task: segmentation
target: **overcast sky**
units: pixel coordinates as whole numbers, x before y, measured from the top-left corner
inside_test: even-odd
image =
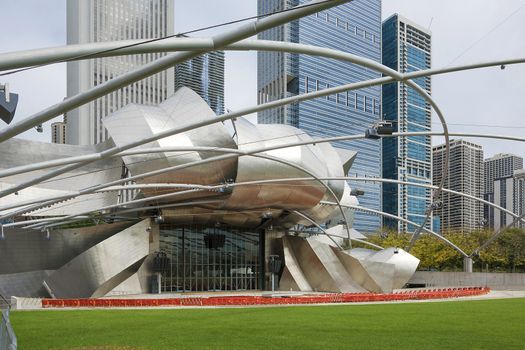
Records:
[[[396,12],[426,27],[430,27],[432,32],[433,68],[508,58],[525,57],[525,0],[503,0],[499,1],[477,0],[383,0],[383,19]],[[523,104],[525,97],[525,65],[515,65],[502,70],[493,68],[433,77],[432,94],[443,110],[452,131],[481,132],[525,136],[525,114]],[[0,5],[0,52],[5,52],[64,45],[66,39],[65,0],[1,0]],[[12,91],[20,93],[20,102],[15,120],[21,120],[63,99],[65,95],[66,69],[65,64],[59,64],[13,75],[2,81],[10,83]],[[180,32],[256,14],[256,0],[175,0],[175,31]],[[256,104],[256,53],[226,53],[226,100],[227,108],[234,110]],[[484,146],[486,157],[501,152],[511,152],[525,156],[525,145],[518,143],[480,139],[474,141]],[[50,141],[50,130],[47,122],[44,134],[39,134],[34,131],[24,133],[23,137],[39,140]],[[201,32],[199,36],[211,35],[215,32]],[[442,142],[441,138],[435,138],[434,144]],[[435,125],[435,130],[440,130],[439,125]]]

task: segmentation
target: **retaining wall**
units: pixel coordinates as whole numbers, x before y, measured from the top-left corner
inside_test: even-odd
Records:
[[[475,272],[471,273],[461,272],[437,272],[417,271],[408,283],[410,284],[423,285],[427,287],[450,287],[473,286],[481,286],[488,287],[494,290],[525,290],[525,274],[521,273],[489,273]]]

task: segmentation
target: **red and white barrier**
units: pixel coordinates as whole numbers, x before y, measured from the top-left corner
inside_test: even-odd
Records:
[[[469,287],[467,288],[446,288],[440,289],[406,290],[395,293],[386,294],[364,293],[350,293],[292,296],[273,297],[253,296],[202,296],[171,298],[131,299],[124,298],[120,299],[42,299],[42,308],[73,308],[138,307],[211,306],[243,306],[266,305],[291,305],[337,303],[377,302],[392,301],[417,300],[443,299],[472,296],[487,294],[491,289],[484,287]]]

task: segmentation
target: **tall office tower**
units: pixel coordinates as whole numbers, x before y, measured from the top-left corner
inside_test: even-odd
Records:
[[[66,127],[67,127],[65,122],[55,122],[51,124],[52,138],[51,142],[54,143],[61,144],[65,144],[66,142]]]
[[[482,198],[483,190],[483,150],[482,146],[463,140],[451,140],[450,145],[450,150],[449,173],[445,181],[445,188],[464,193],[477,198]],[[442,232],[452,231],[463,232],[471,232],[483,228],[483,204],[476,200],[449,193],[443,193],[440,197],[442,204],[441,208],[434,210],[434,215],[439,217]],[[433,147],[433,183],[437,186],[441,182],[443,175],[443,171],[445,151],[445,144]]]
[[[174,0],[67,0],[67,44],[77,44],[134,39],[157,38],[172,34],[174,30]],[[129,103],[150,104],[158,104],[172,94],[174,89],[173,70],[169,70],[144,79],[100,98],[68,113],[67,144],[95,144],[107,140],[107,133],[102,123],[103,118]],[[105,58],[67,63],[67,95],[72,96],[101,84],[113,78],[161,57],[160,53]]]
[[[215,51],[197,57],[180,64],[175,67],[175,90],[183,86],[188,87],[200,95],[214,111],[217,115],[224,114],[224,73],[225,65],[224,52],[220,51]]]
[[[494,180],[493,185],[493,193],[494,203],[504,208],[509,210],[518,215],[523,215],[525,212],[525,169],[515,170],[512,176],[505,176]],[[500,210],[494,208],[493,213],[493,218],[494,230],[498,230],[510,224],[514,221],[514,217]],[[516,227],[524,228],[525,224],[520,220],[515,226]]]
[[[394,14],[383,22],[382,28],[383,38],[382,58],[385,65],[402,73],[431,68],[431,33],[422,27],[398,15]],[[385,138],[382,140],[383,154],[383,177],[400,181],[432,184],[432,151],[431,138],[427,136],[414,136],[410,137]],[[383,119],[393,122],[394,130],[399,132],[426,131],[431,131],[431,106],[412,88],[403,83],[394,83],[383,86]],[[383,184],[383,211],[396,215],[419,225],[424,221],[425,213],[431,202],[431,193],[429,189],[411,186],[392,184]],[[413,231],[416,227],[403,222],[384,218],[384,225],[396,229],[400,232]],[[417,84],[430,94],[431,91],[431,77],[425,77],[414,80]],[[426,228],[432,228],[432,217],[426,224]]]
[[[335,49],[358,55],[381,62],[381,0],[356,0],[264,32],[259,35],[259,39],[291,42]],[[270,52],[258,52],[258,104],[270,101],[336,86],[381,77],[379,73],[350,63],[307,55]],[[364,134],[364,130],[380,118],[380,107],[381,91],[380,87],[373,87],[329,96],[258,113],[258,122],[286,124],[298,127],[316,138],[346,135]],[[362,176],[380,176],[381,150],[380,143],[374,140],[336,142],[336,147],[354,150],[359,153],[351,170]],[[359,188],[365,190],[365,195],[359,198],[361,205],[374,209],[381,210],[381,186],[373,184],[360,184]],[[260,15],[289,8],[306,2],[306,0],[258,0],[258,11]],[[357,212],[355,216],[354,228],[367,232],[373,232],[380,228],[380,217]]]
[[[484,172],[485,176],[484,183],[484,199],[494,204],[494,182],[496,179],[514,176],[513,175],[515,170],[523,169],[523,158],[512,154],[503,154],[499,153],[490,158],[484,160]],[[484,207],[484,217],[489,228],[494,229],[495,227],[495,222],[494,209],[486,205]]]

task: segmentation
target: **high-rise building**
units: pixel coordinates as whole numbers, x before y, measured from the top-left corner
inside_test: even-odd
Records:
[[[76,44],[133,39],[157,38],[173,34],[174,30],[174,0],[67,0],[67,44]],[[172,94],[174,89],[173,70],[168,70],[122,88],[68,113],[67,142],[71,144],[94,144],[102,142],[107,139],[107,134],[101,119],[129,103],[150,104],[158,104]],[[67,63],[67,95],[72,96],[96,86],[124,73],[161,57],[162,53],[151,53],[138,55],[113,57],[79,61]]]
[[[512,177],[515,170],[523,169],[523,158],[512,154],[503,154],[499,153],[490,158],[484,160],[484,173],[485,177],[484,182],[484,199],[492,203],[495,203],[494,196],[494,182],[496,179]],[[488,227],[494,229],[495,225],[495,215],[493,208],[486,205],[484,207],[484,216]]]
[[[450,151],[449,172],[445,182],[445,188],[470,195],[477,198],[481,198],[483,193],[483,150],[482,146],[463,140],[451,140],[450,145]],[[445,192],[443,192],[439,199],[442,205],[432,213],[439,218],[440,227],[443,232],[449,231],[470,232],[483,228],[483,204],[476,200]],[[436,186],[440,184],[443,177],[443,173],[445,153],[445,144],[433,147],[433,182]]]
[[[224,104],[224,75],[225,63],[223,51],[214,51],[194,58],[180,64],[175,67],[175,90],[183,86],[190,88],[203,98],[217,115],[223,114],[225,109]]]
[[[65,144],[66,142],[66,129],[67,127],[65,122],[55,122],[51,124],[52,138],[51,142],[54,143],[61,144]]]
[[[382,53],[383,64],[401,73],[423,70],[431,68],[431,34],[428,30],[395,13],[383,22],[382,27],[383,42]],[[408,182],[414,182],[432,185],[432,151],[431,138],[427,136],[412,136],[410,137],[384,138],[382,142],[383,152],[382,169],[383,177]],[[383,86],[383,119],[393,122],[394,130],[400,132],[431,131],[431,105],[413,89],[404,83],[390,83]],[[429,206],[431,201],[431,191],[420,187],[392,184],[383,184],[383,211],[393,214],[420,225],[424,221],[426,210]],[[384,224],[401,232],[413,231],[415,227],[404,222],[384,218]],[[431,77],[424,77],[413,80],[427,92],[431,94]],[[432,218],[425,223],[427,228],[432,228]]]
[[[493,193],[494,203],[504,208],[509,210],[518,215],[523,215],[525,212],[525,169],[515,170],[512,176],[507,176],[495,179],[493,183]],[[493,209],[493,216],[494,230],[498,230],[510,224],[514,221],[514,217],[509,214],[497,209]],[[515,227],[525,228],[525,224],[520,220]]]
[[[259,35],[260,39],[291,42],[330,48],[347,52],[381,62],[381,0],[356,0],[267,31]],[[258,52],[258,104],[336,86],[381,77],[379,73],[350,63],[319,57],[290,53]],[[328,137],[344,135],[363,134],[364,130],[380,118],[381,87],[371,87],[355,91],[350,91],[262,112],[258,114],[258,123],[277,123],[295,126],[316,137]],[[380,176],[381,152],[380,144],[377,140],[342,141],[334,145],[338,147],[357,151],[358,155],[352,170],[363,176]],[[381,186],[373,184],[364,184],[359,187],[365,191],[365,195],[359,198],[361,205],[374,209],[381,209]],[[258,14],[264,14],[289,8],[306,2],[306,0],[258,0]],[[356,212],[354,228],[370,233],[380,227],[380,217]]]

